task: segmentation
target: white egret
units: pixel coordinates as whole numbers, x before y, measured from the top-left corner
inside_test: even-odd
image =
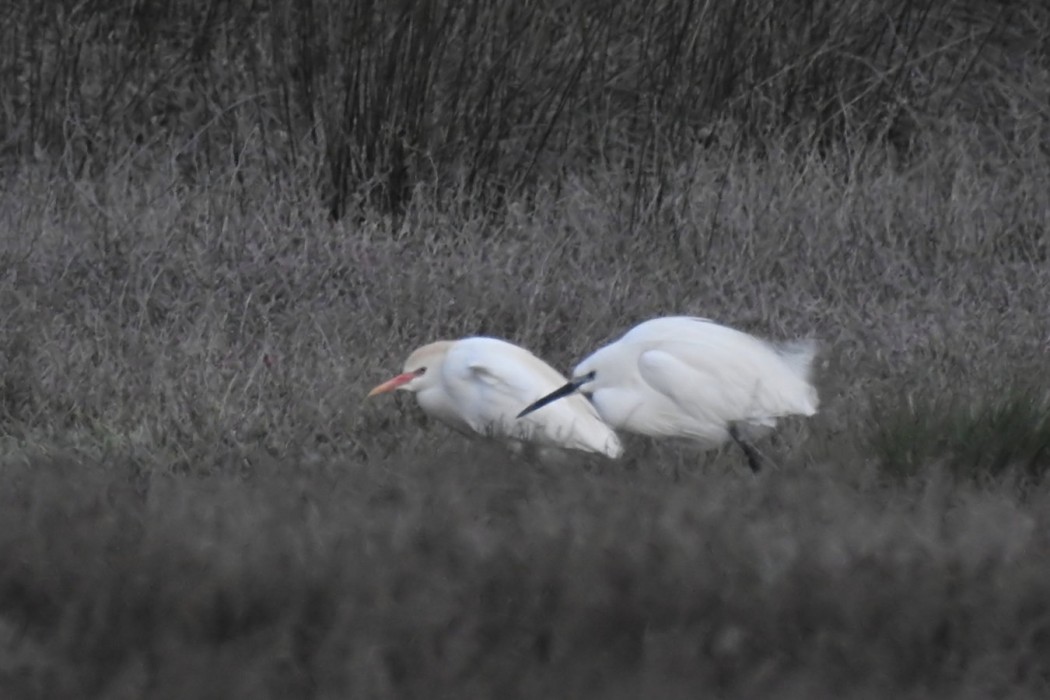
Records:
[[[369,397],[395,390],[413,391],[421,408],[429,415],[466,434],[474,433],[507,441],[518,450],[526,443],[534,443],[540,446],[600,453],[613,458],[620,456],[622,448],[616,433],[601,420],[595,408],[582,396],[570,397],[564,402],[544,408],[520,421],[516,415],[522,406],[556,389],[567,381],[565,377],[527,350],[505,341],[487,337],[470,337],[454,341],[444,340],[424,345],[409,355],[402,373],[370,390]]]
[[[809,378],[817,344],[811,340],[774,344],[706,319],[690,317],[662,317],[643,322],[612,343],[601,348],[579,363],[570,382],[528,406],[518,416],[526,416],[558,399],[572,396],[578,391],[588,396],[603,420],[613,428],[651,436],[688,438],[707,448],[717,447],[731,438],[744,450],[752,471],[760,471],[761,457],[747,437],[774,427],[778,418],[790,415],[815,415],[820,400]]]

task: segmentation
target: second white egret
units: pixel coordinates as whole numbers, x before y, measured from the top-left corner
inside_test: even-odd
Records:
[[[757,430],[773,428],[779,418],[790,415],[813,416],[820,401],[811,380],[812,363],[816,352],[816,341],[806,340],[775,344],[703,318],[677,316],[652,319],[637,325],[616,341],[601,348],[578,364],[571,381],[525,408],[518,415],[527,416],[545,405],[579,391],[589,397],[602,419],[613,428],[650,436],[688,438],[710,449],[733,439],[743,450],[753,471],[759,471],[763,460],[747,436]]]

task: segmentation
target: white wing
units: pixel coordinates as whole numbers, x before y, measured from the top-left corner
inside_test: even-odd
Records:
[[[569,380],[527,350],[498,339],[477,337],[461,340],[448,352],[442,370],[444,386],[464,419],[473,429],[481,433],[574,449],[598,452],[614,457],[621,455],[622,448],[616,435],[599,417],[593,406],[582,396],[573,396],[553,403],[521,419],[515,417],[527,405],[565,384]]]
[[[708,319],[698,317],[676,316],[669,316],[652,319],[636,325],[623,335],[619,342],[631,343],[636,342],[651,343],[669,341],[702,339],[720,331],[728,331],[735,334],[740,332],[718,324]]]
[[[756,409],[761,414],[778,415],[798,413],[811,416],[816,411],[818,400],[815,389],[809,383],[811,364],[817,347],[813,340],[796,341],[775,345],[740,331],[703,318],[678,316],[653,319],[638,325],[624,336],[620,342],[642,344],[642,350],[657,349],[670,353],[679,360],[722,386],[715,392],[723,394],[723,399],[740,396],[746,391],[759,397]]]
[[[727,424],[739,421],[772,427],[778,417],[793,414],[812,415],[816,410],[816,391],[791,363],[785,361],[773,346],[745,334],[712,324],[710,333],[703,337],[692,337],[689,342],[664,342],[639,354],[638,367],[642,379],[654,390],[672,399],[682,412],[687,431],[700,439],[723,440]]]

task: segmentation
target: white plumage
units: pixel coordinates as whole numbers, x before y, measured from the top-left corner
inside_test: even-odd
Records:
[[[590,398],[603,420],[614,428],[650,436],[688,438],[705,447],[717,447],[732,437],[741,444],[753,469],[758,470],[758,457],[742,432],[774,427],[778,418],[794,414],[808,416],[815,414],[820,400],[809,378],[817,344],[809,340],[776,345],[699,317],[666,317],[650,320],[631,329],[618,340],[597,350],[577,365],[571,382],[528,407],[518,415],[527,416],[533,411],[578,390]]]
[[[614,431],[601,420],[594,406],[581,396],[540,409],[521,421],[515,417],[522,407],[565,384],[566,378],[530,352],[506,341],[485,337],[471,337],[455,341],[436,341],[414,351],[405,362],[403,373],[372,389],[369,396],[400,389],[415,393],[418,403],[426,413],[460,431],[503,439],[517,446],[523,443],[600,453],[615,458],[622,454],[622,446]]]

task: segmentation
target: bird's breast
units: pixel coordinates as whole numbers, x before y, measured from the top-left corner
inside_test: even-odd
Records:
[[[651,414],[653,407],[640,393],[632,389],[620,388],[604,388],[593,392],[590,397],[593,404],[604,422],[616,429],[621,429],[633,432],[645,432],[638,429],[646,416]]]
[[[418,392],[416,396],[418,404],[428,416],[443,422],[458,430],[469,432],[472,428],[447,394],[439,386]]]

